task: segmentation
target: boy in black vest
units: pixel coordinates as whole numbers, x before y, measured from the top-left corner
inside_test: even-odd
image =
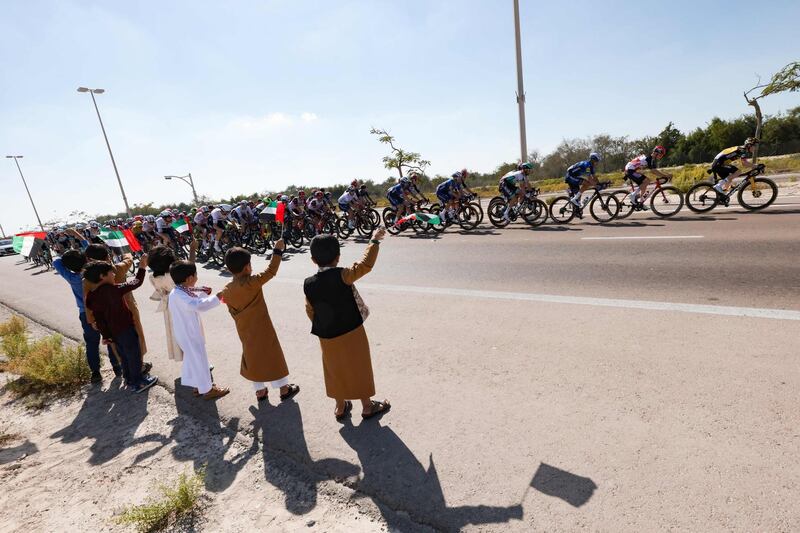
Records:
[[[366,419],[380,415],[391,409],[388,401],[379,402],[371,399],[375,392],[369,344],[363,324],[369,313],[353,283],[372,269],[377,258],[379,245],[385,234],[385,229],[381,228],[376,232],[361,261],[345,268],[337,267],[340,256],[340,247],[337,239],[331,235],[319,235],[313,238],[310,247],[312,260],[319,268],[317,274],[306,279],[304,285],[307,313],[312,322],[312,334],[319,337],[322,353],[324,377],[327,395],[336,401],[335,416],[338,421],[348,417],[352,409],[351,399],[359,399],[362,404],[362,417]]]

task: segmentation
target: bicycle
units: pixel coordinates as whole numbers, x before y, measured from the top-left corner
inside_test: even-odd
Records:
[[[477,209],[472,201],[472,195],[464,196],[458,199],[458,205],[455,211],[455,217],[445,220],[443,210],[447,207],[437,203],[432,204],[429,209],[431,214],[439,216],[441,223],[432,225],[435,232],[443,232],[445,228],[455,223],[459,225],[463,230],[468,231],[476,228],[479,224],[482,217],[482,210]]]
[[[629,192],[623,190],[612,193],[619,203],[619,210],[616,219],[624,219],[631,215],[634,211],[643,211],[643,203],[649,199],[650,210],[657,216],[663,218],[667,218],[676,215],[683,207],[684,203],[684,199],[683,195],[677,187],[670,185],[664,186],[672,179],[671,177],[665,178],[659,177],[655,182],[652,193],[647,193],[642,199],[641,203],[634,204],[630,199]],[[638,187],[631,182],[631,193]],[[628,175],[624,175],[624,180],[629,181]]]
[[[736,193],[739,204],[748,211],[755,211],[763,209],[774,203],[778,193],[777,185],[771,179],[757,176],[765,172],[765,164],[760,164],[741,176],[743,179],[724,193],[718,192],[713,186],[721,179],[714,172],[714,182],[704,181],[694,185],[686,192],[686,203],[688,208],[696,213],[704,213],[710,211],[720,204],[726,207],[730,204],[730,198]]]
[[[382,216],[384,224],[390,234],[395,235],[410,227],[416,232],[429,232],[432,228],[432,224],[421,220],[413,219],[396,225],[397,219],[397,213],[395,208],[391,206],[387,206],[383,211]],[[423,207],[424,204],[428,203],[427,198],[416,202],[412,201],[405,202],[406,210],[404,215],[401,219],[417,212],[426,213],[430,213],[429,209]]]
[[[516,221],[520,216],[527,223],[535,227],[541,225],[547,220],[548,214],[547,204],[537,197],[541,189],[534,188],[527,191],[523,198],[509,210],[509,220],[505,220],[505,213],[508,206],[508,202],[504,196],[496,196],[490,200],[487,212],[490,223],[497,228],[505,227],[511,221]]]
[[[550,205],[550,216],[555,222],[562,223],[568,223],[577,215],[579,219],[583,217],[583,211],[588,205],[591,216],[599,223],[608,223],[616,217],[620,207],[619,202],[616,197],[609,193],[600,193],[611,185],[611,181],[599,182],[587,197],[583,199],[580,206],[575,205],[572,201],[569,195],[556,197]]]

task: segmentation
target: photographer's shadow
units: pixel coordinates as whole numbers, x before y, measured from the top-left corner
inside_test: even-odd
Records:
[[[417,522],[431,525],[438,530],[457,531],[470,524],[476,525],[508,522],[512,519],[522,520],[523,513],[522,504],[517,504],[504,507],[483,505],[451,507],[447,506],[439,478],[431,454],[427,470],[417,459],[413,453],[391,428],[374,421],[365,421],[354,427],[349,419],[339,432],[346,442],[358,455],[364,477],[358,481],[356,488],[359,492],[374,499],[390,527],[396,525],[394,515],[386,510],[385,504],[395,511],[401,510],[406,512]]]

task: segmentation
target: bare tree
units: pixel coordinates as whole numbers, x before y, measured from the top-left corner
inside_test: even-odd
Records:
[[[756,120],[756,126],[755,137],[760,140],[763,121],[763,117],[758,100],[768,95],[786,92],[794,92],[800,90],[800,62],[796,61],[788,64],[779,71],[773,75],[769,83],[761,84],[760,76],[756,85],[743,94],[748,104],[754,108]],[[758,144],[753,149],[753,161],[756,162],[758,154]],[[761,91],[753,96],[750,95],[756,91]]]
[[[430,165],[430,161],[422,159],[419,153],[407,151],[394,145],[396,139],[385,130],[381,129],[371,128],[370,133],[378,136],[378,141],[384,144],[389,144],[392,155],[382,157],[385,168],[390,169],[396,169],[401,179],[403,176],[403,169],[412,170],[417,170],[424,174],[425,168]]]

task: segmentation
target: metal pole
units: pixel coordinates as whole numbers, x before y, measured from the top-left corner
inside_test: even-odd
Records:
[[[33,201],[31,194],[29,190],[20,166],[18,162],[18,156],[10,156],[14,161],[17,167],[27,193],[36,216],[38,222],[42,231],[45,231],[37,210]]]
[[[2,236],[2,238],[6,238],[6,236],[3,228],[1,224],[0,225],[0,233]]]
[[[195,189],[191,172],[188,173],[188,174],[190,185],[191,186],[195,204],[198,204],[198,199],[197,194]]]
[[[520,138],[521,160],[523,163],[528,161],[528,156],[526,136],[525,103],[525,96],[523,84],[521,44],[519,6],[519,0],[513,0],[514,8],[515,31],[516,45],[516,59],[518,86],[517,93],[517,100],[519,108]]]
[[[126,211],[128,217],[132,217],[131,212],[128,202],[119,174],[107,135],[95,99],[93,90],[88,91],[91,96],[104,137],[118,182],[122,195]]]

